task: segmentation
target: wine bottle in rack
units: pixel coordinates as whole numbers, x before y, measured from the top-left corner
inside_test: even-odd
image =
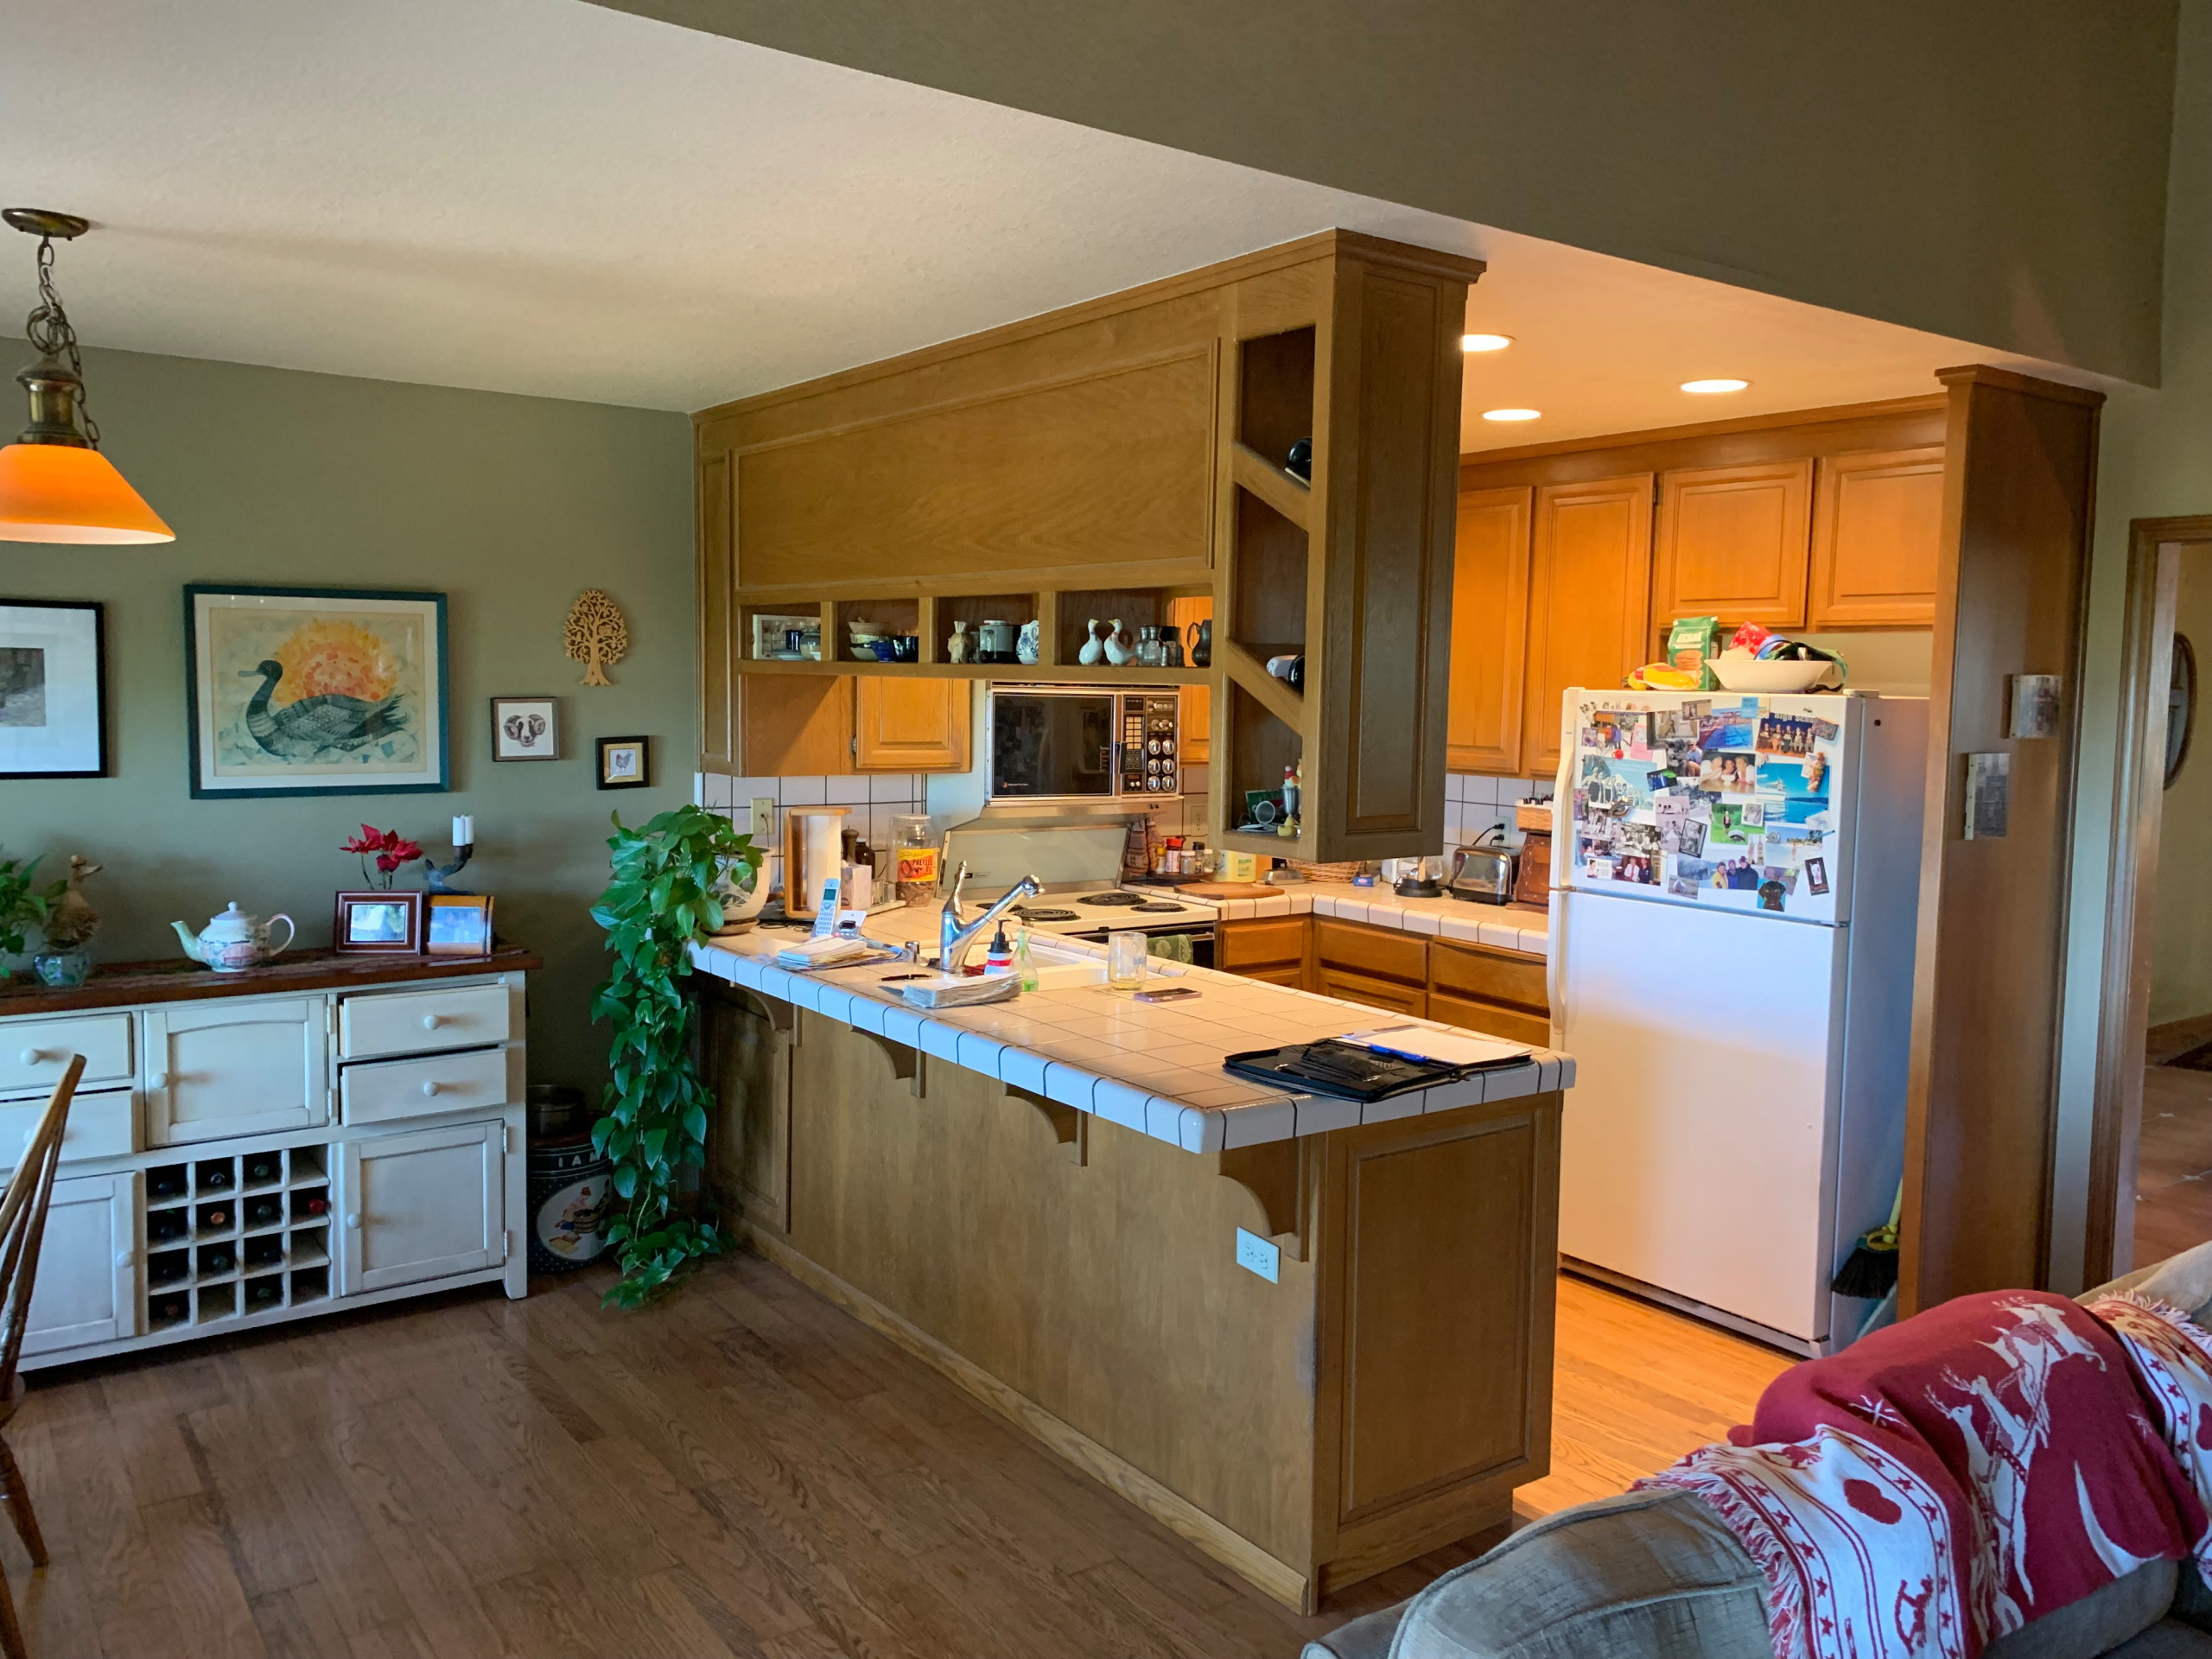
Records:
[[[251,1281],[247,1288],[246,1300],[249,1306],[264,1306],[275,1305],[281,1298],[281,1282],[277,1276],[270,1275]]]
[[[178,1252],[171,1255],[156,1256],[149,1265],[149,1279],[156,1284],[170,1283],[185,1277],[188,1271],[188,1264],[182,1252]]]
[[[280,1165],[277,1154],[271,1153],[251,1157],[246,1163],[246,1180],[252,1184],[263,1184],[276,1180],[280,1174]]]
[[[233,1184],[231,1166],[226,1162],[201,1166],[200,1181],[203,1189],[213,1191],[228,1189]]]
[[[245,1260],[249,1270],[273,1265],[283,1262],[283,1247],[281,1237],[270,1236],[249,1240],[245,1251]]]
[[[174,1198],[182,1197],[185,1190],[183,1173],[181,1169],[168,1167],[150,1171],[148,1179],[148,1191],[150,1198],[156,1200]]]
[[[188,1317],[189,1305],[188,1297],[181,1294],[155,1299],[150,1310],[151,1317],[155,1321],[169,1322],[182,1322]]]
[[[247,1205],[245,1211],[246,1224],[251,1226],[261,1226],[278,1222],[282,1217],[282,1203],[275,1198],[256,1198]]]
[[[236,1263],[235,1255],[228,1244],[210,1246],[202,1252],[200,1268],[203,1273],[211,1275],[219,1275],[231,1272]]]
[[[319,1192],[312,1192],[302,1197],[298,1202],[298,1211],[306,1217],[319,1217],[327,1214],[329,1207],[327,1197]]]
[[[149,1240],[157,1243],[182,1238],[189,1230],[187,1216],[181,1209],[152,1212],[148,1218]]]
[[[202,1230],[210,1231],[224,1230],[232,1224],[232,1211],[226,1205],[203,1206],[200,1211],[200,1224]]]

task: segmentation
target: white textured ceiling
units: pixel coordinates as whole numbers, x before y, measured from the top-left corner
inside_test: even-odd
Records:
[[[1492,267],[1472,296],[1470,325],[1516,335],[1515,349],[1470,361],[1464,448],[1489,447],[1931,391],[1930,369],[1992,354],[1936,337],[1433,215],[567,0],[73,0],[0,14],[0,198],[87,214],[99,231],[60,254],[60,289],[89,344],[397,379],[686,410],[806,378],[1338,225],[1484,257]],[[0,241],[0,326],[30,302],[30,242]],[[1726,374],[1752,379],[1750,393],[1694,399],[1675,390],[1682,378]],[[1472,416],[1501,404],[1538,407],[1546,418],[1506,429]]]

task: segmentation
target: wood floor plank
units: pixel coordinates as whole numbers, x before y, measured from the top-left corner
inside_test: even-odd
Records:
[[[757,1256],[714,1262],[664,1305],[632,1314],[601,1310],[605,1273],[548,1280],[522,1303],[474,1292],[143,1357],[40,1373],[10,1433],[41,1510],[54,1565],[33,1575],[13,1544],[0,1550],[38,1658],[134,1659],[156,1652],[265,1653],[274,1659],[544,1659],[632,1652],[747,1659],[1289,1659],[1305,1638],[1413,1592],[1490,1541],[1454,1544],[1341,1592],[1313,1619],[1282,1608],[1002,1421],[951,1382]],[[1741,1420],[1789,1357],[1594,1285],[1561,1280],[1552,1475],[1516,1495],[1523,1518],[1616,1491]]]

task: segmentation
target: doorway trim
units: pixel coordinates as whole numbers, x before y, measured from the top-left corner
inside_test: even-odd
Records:
[[[2100,1283],[2133,1267],[2133,1226],[2154,935],[2153,915],[2164,784],[2168,691],[2182,554],[2189,546],[2212,544],[2212,514],[2135,519],[2131,524],[2122,635],[2107,908],[2101,984],[2085,1249],[2085,1282]]]

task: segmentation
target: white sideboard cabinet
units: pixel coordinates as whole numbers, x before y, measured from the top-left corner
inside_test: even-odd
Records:
[[[0,988],[0,1170],[12,1166],[71,1053],[88,1058],[65,1140],[22,1351],[25,1368],[90,1358],[474,1283],[499,1281],[511,1297],[524,1295],[525,995],[536,957],[509,948],[486,960],[303,954],[236,975],[154,963],[103,969],[81,988]]]

